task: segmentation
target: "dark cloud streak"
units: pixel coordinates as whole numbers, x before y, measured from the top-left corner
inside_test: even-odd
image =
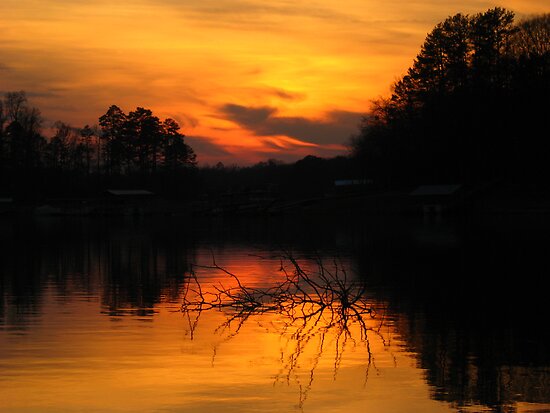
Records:
[[[291,92],[281,89],[276,88],[272,88],[267,90],[268,93],[281,99],[290,101],[301,100],[305,99],[305,94],[301,93]]]
[[[278,109],[269,106],[253,107],[248,107],[235,104],[226,104],[221,107],[220,111],[223,117],[254,133],[259,136],[278,136],[282,135],[310,143],[323,145],[332,144],[343,144],[356,129],[363,115],[361,113],[345,111],[332,111],[327,113],[324,119],[310,119],[302,117],[290,117],[276,116]]]
[[[177,10],[184,12],[186,16],[193,15],[196,17],[200,17],[200,21],[209,21],[213,18],[219,22],[228,24],[229,22],[238,23],[251,24],[255,26],[259,24],[265,24],[265,20],[258,17],[275,16],[286,19],[293,16],[326,20],[331,22],[360,23],[364,22],[355,16],[346,14],[333,8],[322,7],[318,5],[308,6],[301,6],[295,3],[286,1],[258,2],[243,0],[203,0],[199,2],[183,2],[180,0],[161,0],[161,2],[170,6]]]
[[[200,155],[205,155],[209,157],[222,156],[226,156],[231,154],[226,149],[219,145],[213,142],[211,138],[206,137],[202,136],[185,136],[185,141],[192,147],[199,157],[200,162]]]
[[[261,129],[264,124],[277,112],[276,108],[265,106],[252,108],[234,104],[227,104],[222,107],[222,112],[226,115],[228,119],[237,123],[250,129]]]

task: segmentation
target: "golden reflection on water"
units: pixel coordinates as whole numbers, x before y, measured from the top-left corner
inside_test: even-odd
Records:
[[[422,372],[414,368],[414,360],[409,354],[388,350],[380,340],[372,340],[372,351],[376,359],[376,374],[372,374],[366,384],[367,350],[359,345],[347,347],[335,375],[336,344],[333,337],[326,337],[325,353],[319,359],[316,346],[305,349],[290,377],[286,357],[295,353],[297,343],[264,326],[277,323],[276,316],[262,316],[252,320],[231,341],[213,331],[226,319],[219,313],[203,314],[193,340],[189,339],[183,318],[172,305],[162,304],[151,322],[144,322],[135,317],[113,322],[105,317],[97,320],[93,313],[98,303],[78,302],[70,304],[70,310],[82,314],[78,321],[63,316],[67,309],[55,304],[49,307],[51,317],[25,337],[2,339],[2,349],[17,344],[8,360],[2,359],[1,402],[4,411],[173,411],[292,411],[306,398],[303,411],[363,411],[372,407],[376,411],[450,411],[445,405],[430,400]],[[315,366],[315,377],[310,387],[310,372]],[[396,340],[394,346],[397,351],[400,343]]]
[[[444,412],[453,410],[447,404],[432,400],[422,370],[417,368],[415,355],[407,352],[396,330],[392,317],[382,318],[384,303],[375,303],[379,316],[365,319],[368,326],[368,345],[360,324],[350,323],[347,335],[342,337],[341,329],[310,320],[305,328],[309,335],[297,334],[305,329],[295,325],[290,328],[284,317],[274,312],[251,314],[235,333],[235,324],[221,329],[229,315],[221,311],[204,311],[192,333],[185,315],[180,312],[183,288],[176,300],[164,299],[149,312],[129,312],[124,316],[111,317],[102,304],[101,294],[73,298],[61,297],[49,286],[44,294],[42,311],[27,329],[20,331],[0,331],[0,410],[8,412],[47,412],[68,411],[91,412],[145,412],[158,411],[181,412],[270,412],[298,411],[325,412]],[[232,256],[232,268],[246,281],[260,285],[271,282],[275,261]],[[220,282],[219,272],[202,273],[209,282]]]

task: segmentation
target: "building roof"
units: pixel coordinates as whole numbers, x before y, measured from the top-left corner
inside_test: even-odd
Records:
[[[359,185],[363,185],[367,183],[367,181],[363,179],[349,179],[345,180],[335,180],[334,183],[335,186],[346,186]]]
[[[107,194],[108,193],[115,196],[148,196],[155,195],[151,192],[146,190],[118,190],[111,189],[107,190]]]
[[[422,185],[418,187],[409,194],[415,196],[422,196],[445,195],[451,195],[460,189],[461,185],[457,184],[451,185]]]

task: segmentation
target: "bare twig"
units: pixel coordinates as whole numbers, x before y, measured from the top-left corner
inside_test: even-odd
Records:
[[[335,378],[342,361],[346,346],[350,343],[355,347],[358,341],[353,338],[352,326],[358,326],[360,333],[359,342],[363,343],[368,354],[365,378],[366,382],[371,366],[376,368],[368,335],[369,331],[382,338],[382,343],[386,344],[381,332],[381,326],[371,328],[365,317],[375,318],[373,306],[366,300],[364,284],[353,281],[340,260],[334,260],[329,269],[320,257],[315,258],[316,271],[306,271],[289,251],[279,257],[281,280],[268,288],[251,288],[244,285],[237,275],[218,265],[212,255],[212,264],[207,266],[194,266],[190,274],[185,287],[181,309],[187,317],[192,339],[202,311],[209,310],[217,310],[226,314],[226,321],[219,325],[215,332],[224,336],[226,341],[236,336],[247,321],[253,316],[269,313],[280,315],[282,321],[280,325],[271,324],[287,341],[286,350],[281,350],[282,371],[276,378],[275,383],[282,378],[289,384],[293,375],[300,386],[300,407],[302,407],[313,382],[315,370],[325,350],[328,331],[334,331],[335,355],[333,377]],[[301,357],[312,342],[317,342],[314,359],[307,384],[300,384],[296,371]],[[228,281],[232,280],[232,286],[227,287],[222,284],[205,287],[199,281],[194,268],[198,268],[217,271],[228,276]]]

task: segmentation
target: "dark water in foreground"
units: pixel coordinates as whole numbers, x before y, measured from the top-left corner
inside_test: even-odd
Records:
[[[547,280],[550,269],[550,224],[536,216],[457,222],[411,220],[293,219],[189,222],[174,220],[113,221],[68,219],[45,219],[21,222],[0,220],[0,411],[5,412],[271,412],[297,411],[316,412],[550,412],[550,369]],[[345,268],[354,285],[365,286],[364,297],[374,311],[362,324],[330,315],[306,320],[271,311],[251,314],[226,323],[236,312],[204,310],[195,326],[195,315],[180,312],[192,264],[211,265],[213,261],[237,275],[243,284],[265,289],[281,280],[281,267],[293,268],[276,256],[288,250],[306,270],[314,269],[317,258],[331,271]],[[226,273],[210,268],[194,268],[202,286],[235,284]]]

